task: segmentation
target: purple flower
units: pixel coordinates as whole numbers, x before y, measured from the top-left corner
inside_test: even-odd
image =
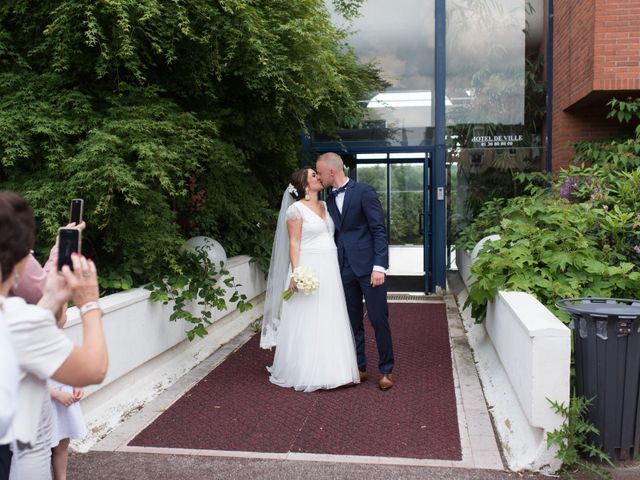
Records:
[[[590,174],[584,178],[578,175],[573,175],[565,178],[564,182],[560,189],[560,198],[571,199],[572,196],[579,200],[586,200],[587,191],[583,191],[582,195],[578,195],[573,191],[582,185],[586,187],[586,190],[590,190],[590,198],[593,202],[600,195],[602,190],[599,184],[595,180],[593,176]]]
[[[568,199],[575,188],[579,185],[580,181],[580,176],[572,176],[566,178],[563,185],[560,190],[560,197]]]
[[[636,253],[636,254],[640,255],[640,245],[635,245],[633,248],[633,249]]]

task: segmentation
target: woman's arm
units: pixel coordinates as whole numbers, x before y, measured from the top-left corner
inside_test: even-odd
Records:
[[[106,375],[108,366],[108,357],[106,344],[102,327],[102,312],[98,310],[92,310],[82,315],[83,329],[83,342],[81,346],[75,345],[70,354],[51,377],[57,381],[68,385],[85,386],[101,383]]]
[[[300,244],[302,228],[302,218],[290,218],[287,222],[287,226],[289,237],[289,254],[292,271],[294,271],[298,266],[300,248]],[[291,279],[289,287],[293,292],[297,291],[297,287],[292,277]]]
[[[102,326],[102,312],[97,303],[99,298],[96,267],[92,261],[87,261],[82,255],[72,254],[72,260],[74,268],[73,272],[65,265],[62,271],[63,280],[66,284],[65,288],[70,289],[72,298],[80,310],[83,326],[83,342],[81,346],[74,346],[70,353],[59,368],[53,373],[52,378],[62,383],[80,387],[100,383],[106,375],[108,364],[108,357],[106,343]],[[62,297],[54,286],[49,293],[49,282],[41,303],[43,307],[49,302],[55,311],[58,302]],[[54,271],[49,273],[52,284],[59,281],[58,273]]]

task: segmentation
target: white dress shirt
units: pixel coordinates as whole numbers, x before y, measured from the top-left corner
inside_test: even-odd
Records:
[[[344,206],[345,191],[342,191],[336,195],[336,205],[340,213],[342,214],[343,204]],[[348,184],[349,180],[348,178],[347,180],[344,184],[337,188],[333,188],[334,191]]]

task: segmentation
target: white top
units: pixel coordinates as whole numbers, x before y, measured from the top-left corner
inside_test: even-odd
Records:
[[[73,348],[73,343],[56,325],[53,313],[48,310],[26,303],[22,298],[14,297],[4,300],[4,316],[9,328],[19,367],[19,380],[17,410],[11,429],[4,437],[0,438],[0,444],[6,444],[15,439],[23,443],[34,445],[36,438],[40,412],[44,401],[49,401],[46,380],[55,373],[70,354]]]
[[[0,437],[4,436],[8,430],[14,417],[16,405],[19,376],[17,360],[11,342],[9,329],[0,309]]]
[[[336,245],[334,239],[334,224],[327,210],[325,202],[319,202],[324,212],[324,218],[319,215],[301,201],[298,201],[290,206],[287,210],[286,215],[287,220],[294,219],[303,219],[300,242],[300,250],[332,251],[336,252]]]

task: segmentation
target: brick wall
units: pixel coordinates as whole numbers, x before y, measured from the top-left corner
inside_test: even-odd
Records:
[[[640,90],[640,1],[634,0],[596,0],[595,5],[596,15],[594,42],[594,82],[593,86],[594,90]]]
[[[557,170],[567,165],[575,152],[569,143],[585,139],[606,138],[620,129],[618,123],[604,119],[608,111],[605,103],[615,96],[620,98],[631,95],[640,95],[640,0],[555,0],[554,5],[554,69],[553,92],[553,143],[552,147],[553,169]]]

